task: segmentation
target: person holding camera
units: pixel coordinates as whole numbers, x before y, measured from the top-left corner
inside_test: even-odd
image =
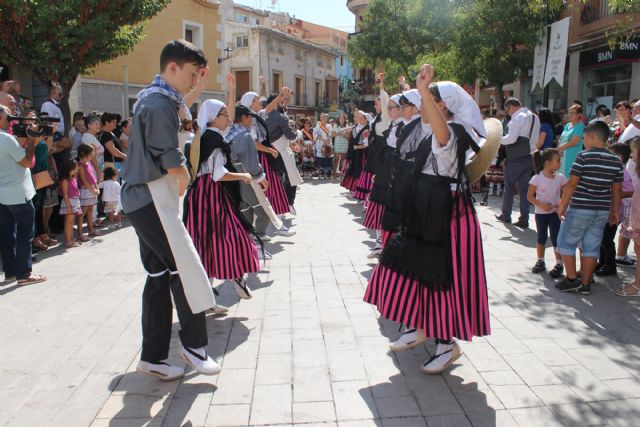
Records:
[[[0,253],[5,274],[5,284],[17,281],[18,285],[28,285],[45,281],[45,276],[32,274],[32,240],[34,235],[35,209],[32,200],[36,193],[31,177],[30,170],[34,156],[36,139],[30,137],[26,137],[26,150],[8,131],[10,110],[5,106],[0,106]]]

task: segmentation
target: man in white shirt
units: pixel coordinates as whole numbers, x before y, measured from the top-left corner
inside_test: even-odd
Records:
[[[630,124],[621,135],[617,143],[628,143],[628,141],[637,136],[640,136],[640,101],[637,101],[632,107],[631,115],[632,119]]]
[[[65,136],[65,124],[63,114],[60,107],[60,103],[63,97],[62,89],[58,84],[54,83],[51,87],[49,93],[49,98],[41,105],[40,112],[48,115],[48,116],[60,119],[60,123],[57,131],[54,135],[53,142],[54,147],[53,154],[58,170],[61,170],[63,162],[71,158],[70,153],[72,146],[72,142],[69,138]]]
[[[528,184],[533,171],[532,153],[535,151],[540,131],[540,122],[537,116],[523,106],[517,98],[510,98],[505,101],[505,112],[512,117],[507,127],[507,133],[502,140],[502,145],[506,146],[507,152],[507,158],[504,164],[504,181],[505,187],[501,214],[496,216],[497,220],[506,223],[511,223],[511,217],[515,192],[517,187],[520,201],[520,218],[514,225],[523,228],[528,228],[530,204],[527,199]],[[528,142],[528,149],[517,149]]]

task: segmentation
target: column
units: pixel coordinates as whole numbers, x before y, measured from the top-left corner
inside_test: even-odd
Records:
[[[567,98],[568,102],[572,102],[572,100],[581,99],[581,73],[579,69],[580,56],[580,52],[578,51],[570,53],[569,64],[569,69],[568,80],[565,84],[568,88]]]

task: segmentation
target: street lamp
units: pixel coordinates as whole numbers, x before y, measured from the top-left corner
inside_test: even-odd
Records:
[[[232,51],[232,49],[228,47],[224,49],[223,52],[225,52],[225,58],[219,58],[217,59],[217,63],[220,64],[226,60],[230,59],[230,55]]]

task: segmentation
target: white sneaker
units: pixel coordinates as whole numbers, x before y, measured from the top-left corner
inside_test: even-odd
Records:
[[[173,366],[165,362],[153,363],[140,360],[135,371],[167,381],[179,379],[184,376],[184,368],[176,366]]]
[[[209,312],[215,314],[227,314],[229,310],[227,307],[217,304],[215,306],[209,309]]]
[[[426,342],[427,338],[422,334],[418,334],[416,329],[408,329],[394,342],[390,346],[390,350],[397,352],[412,348]]]
[[[259,255],[261,259],[265,261],[272,260],[273,258],[272,254],[269,253],[266,249],[262,249],[258,248]]]
[[[367,258],[372,259],[378,258],[380,255],[382,251],[382,248],[374,248],[367,256]]]
[[[453,342],[452,344],[438,344],[436,347],[436,351],[435,355],[423,363],[421,367],[422,372],[429,374],[438,374],[442,372],[452,365],[461,355],[461,351],[457,343]]]
[[[286,237],[290,237],[296,234],[296,232],[291,230],[285,226],[283,226],[283,227],[275,232],[276,235]]]
[[[200,373],[206,375],[216,375],[220,373],[221,369],[219,364],[208,356],[204,348],[194,349],[186,347],[182,347],[180,353],[185,362],[195,370]]]
[[[297,214],[297,211],[295,209],[293,205],[289,205],[289,213],[294,216],[298,215]]]
[[[245,279],[237,279],[235,280],[234,281],[234,287],[238,295],[241,299],[251,299],[252,295],[248,287]]]

